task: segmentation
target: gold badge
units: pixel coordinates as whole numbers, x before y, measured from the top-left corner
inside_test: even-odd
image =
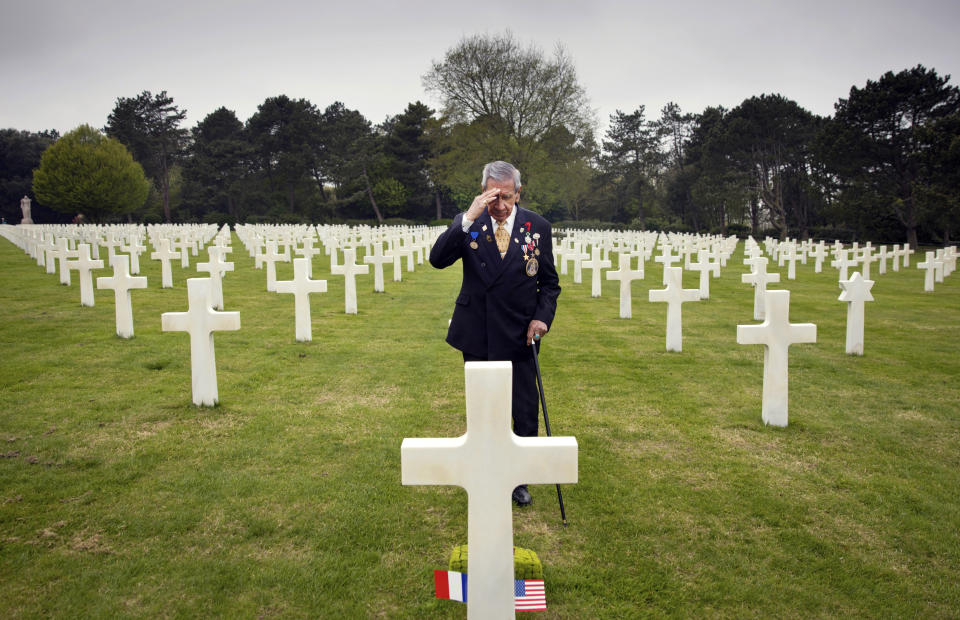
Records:
[[[471,241],[470,244],[469,244],[472,249],[477,250],[479,246],[477,242],[475,241]]]
[[[531,277],[535,276],[537,274],[539,265],[536,258],[531,257],[526,263],[525,270],[527,275]]]
[[[540,255],[540,251],[539,249],[535,249],[535,252],[534,250],[535,255],[539,256]]]
[[[491,242],[492,240],[492,236],[489,234],[486,235],[486,240],[487,242]]]

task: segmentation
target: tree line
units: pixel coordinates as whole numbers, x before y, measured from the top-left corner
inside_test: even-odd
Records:
[[[523,204],[559,224],[761,235],[949,243],[960,225],[960,91],[936,71],[919,65],[854,87],[836,103],[833,117],[818,116],[779,94],[752,96],[731,110],[716,105],[693,115],[670,102],[653,118],[642,105],[631,111],[615,111],[604,134],[596,136],[597,125],[569,54],[560,44],[549,54],[506,33],[465,37],[424,73],[423,87],[443,104],[435,111],[418,100],[377,125],[338,101],[322,109],[309,101],[280,95],[266,99],[245,122],[223,106],[187,130],[183,125],[186,114],[165,91],[118,98],[102,132],[103,141],[123,144],[143,171],[147,197],[124,204],[39,192],[33,175],[47,146],[66,140],[51,132],[0,131],[0,197],[6,221],[19,222],[19,198],[28,194],[38,201],[38,217],[50,206],[71,217],[81,211],[91,220],[258,222],[429,222],[447,219],[466,207],[478,191],[480,170],[485,162],[499,158],[514,163],[524,173]],[[87,129],[78,144],[102,148]]]

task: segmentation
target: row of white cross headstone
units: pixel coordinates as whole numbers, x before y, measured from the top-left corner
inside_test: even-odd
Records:
[[[210,274],[207,278],[187,279],[189,308],[185,313],[164,313],[161,318],[162,331],[189,331],[191,341],[191,371],[194,404],[212,406],[218,401],[213,332],[224,329],[239,329],[239,313],[217,312],[224,309],[222,277],[235,266],[225,258],[231,251],[229,226],[219,229],[166,226],[158,230],[148,229],[147,234],[156,249],[150,257],[161,262],[162,288],[172,288],[171,261],[193,252],[195,257],[207,242],[214,241],[207,249],[208,261],[197,263],[197,270]],[[130,338],[134,336],[131,289],[147,288],[147,278],[132,276],[131,256],[114,252],[113,247],[125,248],[124,243],[112,243],[123,235],[139,240],[145,235],[141,227],[126,227],[93,236],[85,227],[58,227],[51,227],[64,237],[47,236],[45,228],[0,227],[0,232],[32,256],[48,242],[54,249],[49,262],[44,261],[49,273],[55,273],[59,261],[61,282],[70,286],[70,270],[78,270],[82,305],[94,306],[93,271],[104,267],[104,261],[94,257],[98,247],[108,247],[113,276],[97,278],[97,287],[115,291],[116,330],[119,337]],[[369,264],[375,265],[375,289],[383,290],[382,265],[406,256],[410,272],[429,247],[424,241],[429,235],[424,230],[405,227],[394,231],[378,230],[352,238],[349,230],[337,228],[337,234],[346,241],[341,245],[335,236],[326,234],[327,253],[333,255],[331,273],[345,276],[345,312],[357,314],[355,276],[369,271]],[[290,281],[273,281],[273,291],[294,294],[296,334],[297,341],[311,341],[309,293],[326,292],[326,280],[312,280],[310,258],[320,252],[314,245],[313,226],[282,231],[286,241],[296,240],[293,250],[306,257],[294,259],[294,278]],[[368,236],[373,249],[363,265],[355,263],[355,252]],[[394,256],[384,256],[383,244],[395,247]],[[344,262],[338,265],[337,247],[343,248]],[[276,240],[266,243],[276,256]],[[260,227],[268,236],[277,229]],[[147,248],[132,242],[141,252]],[[83,239],[93,239],[94,243],[85,243]],[[286,243],[285,250],[289,253],[291,245]]]
[[[738,326],[738,342],[745,344],[765,344],[762,419],[768,424],[787,425],[787,383],[788,371],[786,351],[791,343],[816,342],[816,329],[813,324],[789,324],[789,291],[767,291],[767,284],[779,282],[780,274],[767,272],[768,259],[760,245],[748,238],[746,264],[751,265],[751,272],[742,275],[742,281],[754,287],[754,318],[762,324]],[[837,242],[832,249],[840,276],[839,285],[842,291],[838,300],[847,304],[846,353],[853,355],[864,355],[864,303],[873,300],[871,289],[874,283],[858,271],[848,277],[848,268],[859,265],[869,267],[871,263],[880,260],[880,273],[885,273],[886,259],[893,258],[893,270],[899,270],[899,258],[909,264],[910,249],[897,247],[888,255],[885,246],[881,246],[879,255],[874,257],[872,245],[847,249]],[[671,265],[684,259],[672,253],[668,241],[661,242],[661,254],[653,260],[663,264],[664,290],[649,290],[649,301],[667,303],[666,346],[668,351],[682,351],[682,303],[709,299],[709,274],[719,275],[720,252],[711,257],[709,244],[698,251],[698,262],[691,265],[701,273],[700,289],[682,289],[682,268]],[[578,240],[558,244],[567,259],[574,261],[576,274],[577,262],[593,270],[592,297],[600,296],[599,271],[610,266],[610,261],[603,258],[604,247],[621,250],[619,270],[607,272],[607,280],[620,280],[620,317],[631,318],[630,282],[644,277],[644,260],[651,258],[647,248],[609,242],[609,238],[594,243],[589,254],[584,252]],[[920,266],[932,273],[934,266],[947,274],[951,272],[950,258],[955,262],[956,249],[951,247],[932,252]],[[788,265],[788,279],[795,279],[794,263],[800,258],[795,244],[780,244],[776,248],[767,240],[766,246],[769,251],[777,250],[781,262]],[[825,243],[809,244],[810,255],[815,258],[817,272],[827,255]],[[653,248],[657,242],[656,238],[648,237],[635,242]],[[632,269],[632,258],[637,258],[638,269]]]
[[[312,340],[309,294],[326,292],[326,281],[311,278],[312,257],[322,251],[314,245],[314,228],[289,230],[279,235],[269,228],[261,227],[244,233],[254,256],[262,257],[269,266],[284,256],[277,249],[277,243],[283,243],[287,256],[291,250],[303,256],[294,260],[294,279],[280,282],[268,275],[268,288],[280,293],[293,294],[295,299],[295,334],[298,341]],[[660,244],[661,254],[654,259],[663,264],[664,290],[649,290],[649,301],[667,303],[666,346],[668,351],[682,351],[682,303],[709,299],[709,275],[719,276],[719,268],[735,247],[735,240],[716,238],[698,244],[687,242],[687,261],[695,250],[699,259],[690,266],[701,271],[700,289],[682,289],[682,268],[671,265],[684,259],[672,253],[669,240],[664,238]],[[620,269],[607,273],[607,279],[621,281],[621,316],[627,318],[631,315],[629,288],[631,282],[644,276],[643,264],[657,244],[656,236],[640,235],[631,240],[611,241],[611,237],[592,246],[587,267],[593,270],[593,294],[598,295],[601,270],[610,266],[610,261],[601,257],[605,246],[620,253]],[[345,276],[345,312],[357,313],[355,275],[369,273],[369,266],[356,264],[356,247],[368,242],[373,249],[366,261],[379,269],[386,260],[382,245],[392,243],[385,232],[369,232],[351,239],[350,232],[338,231],[346,241],[342,246],[345,260],[340,265],[336,257],[340,244],[336,235],[328,234],[324,245],[331,258],[331,273]],[[114,277],[98,279],[98,287],[115,290],[117,334],[130,338],[133,334],[130,289],[146,287],[146,278],[132,278],[127,255],[113,254]],[[839,300],[848,303],[847,353],[863,355],[864,301],[872,301],[872,281],[855,272],[852,278],[839,281],[843,291]],[[208,251],[209,261],[197,265],[198,270],[210,273],[206,286],[211,310],[224,310],[221,277],[234,266],[224,258],[229,252],[229,229],[225,227],[215,234],[180,235],[179,238],[215,239]],[[767,321],[766,309],[769,304],[767,284],[778,281],[779,275],[766,272],[767,260],[759,244],[748,238],[746,263],[751,266],[751,272],[742,276],[743,282],[753,285],[755,292],[754,319]],[[76,260],[65,259],[66,251],[53,255],[65,265],[68,280],[71,267],[80,271],[81,303],[93,305],[92,270],[103,266],[102,262],[92,258],[88,244],[81,243],[75,252]],[[171,237],[158,233],[151,236],[159,248],[152,257],[162,261],[166,273],[177,253],[170,250]],[[199,356],[196,369],[209,368],[200,375],[213,376],[212,390],[195,389],[201,395],[194,399],[205,404],[216,398],[215,371],[211,372],[204,356]],[[955,248],[947,248],[927,261],[939,264],[942,272],[949,273],[951,256],[955,264]],[[419,244],[413,234],[404,242],[405,233],[391,235],[397,245],[408,247],[407,257],[412,259]],[[580,241],[572,240],[557,245],[574,255]],[[795,248],[779,245],[780,256],[794,256]],[[833,250],[844,267],[845,248],[835,246]],[[772,330],[787,319],[774,317]],[[824,246],[818,243],[811,251],[815,257]],[[637,257],[638,270],[631,267],[632,257]],[[58,245],[66,249],[65,238],[59,238]],[[765,370],[765,376],[784,374]],[[267,252],[260,252],[261,241]],[[863,255],[870,256],[869,245]],[[765,247],[772,249],[769,239]]]

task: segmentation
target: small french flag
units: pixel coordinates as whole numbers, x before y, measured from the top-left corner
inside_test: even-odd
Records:
[[[467,602],[467,574],[454,571],[435,570],[434,574],[436,594],[436,598],[453,600],[463,602]]]

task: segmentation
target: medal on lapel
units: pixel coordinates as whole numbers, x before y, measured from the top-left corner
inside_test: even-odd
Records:
[[[535,276],[538,272],[539,265],[537,260],[534,256],[530,256],[526,262],[525,267],[525,271],[527,275],[531,277]]]
[[[472,240],[469,245],[473,250],[477,250],[479,246],[476,240],[480,233],[475,231],[470,233]]]
[[[521,227],[524,237],[523,249],[524,269],[527,276],[532,277],[536,276],[539,268],[539,264],[536,256],[540,254],[538,247],[540,236],[538,232],[531,235],[531,227],[530,222],[525,222],[524,226]]]

